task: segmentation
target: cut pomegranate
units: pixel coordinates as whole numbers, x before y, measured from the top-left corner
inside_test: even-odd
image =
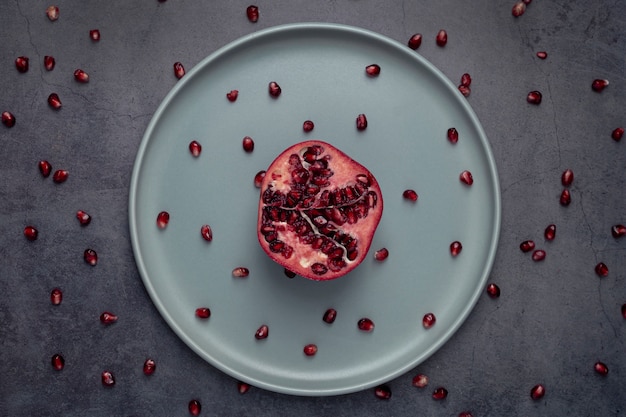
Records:
[[[316,345],[314,344],[308,344],[304,346],[303,351],[306,356],[314,356],[317,352],[318,349]]]
[[[42,160],[38,162],[38,167],[42,176],[46,179],[51,173],[52,167],[50,163],[46,160]]]
[[[262,340],[267,338],[269,334],[269,328],[268,326],[264,324],[259,327],[255,333],[255,338],[258,340]]]
[[[85,226],[89,224],[91,221],[91,217],[89,214],[82,210],[78,210],[76,214],[77,219],[79,222],[81,226]]]
[[[202,149],[202,147],[200,143],[195,140],[192,140],[189,144],[189,150],[193,157],[199,157],[201,153]]]
[[[367,118],[365,114],[359,114],[356,119],[356,126],[357,130],[362,131],[366,129],[368,125],[368,123]]]
[[[156,369],[156,362],[152,359],[149,358],[145,360],[143,367],[143,373],[148,376],[153,375]]]
[[[513,6],[512,10],[512,14],[514,17],[518,17],[522,15],[523,15],[526,10],[526,4],[522,1],[517,1]]]
[[[56,354],[52,356],[51,360],[51,364],[53,368],[57,371],[61,371],[64,367],[65,361],[63,356],[59,354]]]
[[[274,81],[271,81],[268,85],[268,92],[270,96],[274,98],[278,98],[282,92],[282,90],[278,83]]]
[[[570,169],[566,169],[562,174],[561,179],[562,185],[565,187],[569,187],[572,183],[574,179],[574,174],[572,170]]]
[[[609,85],[609,81],[605,79],[594,79],[591,86],[593,91],[597,92],[601,92]]]
[[[266,174],[266,172],[265,170],[261,170],[255,175],[254,180],[254,186],[257,188],[261,188],[263,180]]]
[[[381,71],[381,67],[379,65],[375,64],[370,64],[372,65],[368,65],[365,69],[367,75],[372,77],[376,77],[379,76]]]
[[[362,319],[358,320],[357,325],[358,329],[365,332],[371,332],[374,330],[375,326],[374,322],[371,319],[367,318],[360,318]]]
[[[542,384],[538,384],[533,387],[530,392],[530,395],[533,400],[538,400],[544,397],[545,393],[545,388]]]
[[[436,318],[434,314],[432,313],[428,313],[423,316],[422,323],[424,328],[428,329],[432,327],[436,322]]]
[[[403,198],[410,201],[415,202],[418,200],[418,195],[415,191],[411,189],[408,189],[403,192]]]
[[[51,292],[50,298],[52,305],[59,305],[62,303],[63,295],[62,291],[58,288],[54,288]]]
[[[92,41],[97,42],[100,40],[100,32],[98,29],[94,29],[89,31],[89,35]]]
[[[528,93],[527,98],[527,102],[531,104],[538,105],[541,103],[542,99],[542,94],[538,91],[535,90]]]
[[[160,229],[165,229],[169,223],[170,217],[169,213],[166,211],[161,211],[157,216],[156,221],[157,227]]]
[[[86,263],[94,267],[97,263],[98,259],[97,252],[92,249],[86,249],[84,252],[84,259]]]
[[[374,393],[377,398],[384,400],[388,400],[391,398],[392,394],[390,387],[386,385],[380,385],[375,388]]]
[[[51,71],[54,69],[55,65],[55,58],[51,56],[44,56],[44,67],[47,71]]]
[[[419,374],[415,376],[414,376],[412,380],[412,385],[415,387],[419,388],[423,388],[427,386],[429,381],[429,377],[423,374]]]
[[[472,79],[469,73],[466,73],[462,74],[460,82],[462,86],[469,87],[471,84]]]
[[[295,278],[296,274],[297,275],[296,273],[285,268],[284,269],[284,274],[289,278]]]
[[[536,53],[536,56],[542,60],[547,58],[547,52],[543,51],[540,51]]]
[[[101,375],[101,380],[103,385],[107,387],[111,387],[114,386],[115,382],[114,375],[109,371],[103,371]]]
[[[544,260],[546,256],[546,252],[544,250],[538,249],[540,250],[535,250],[532,255],[532,260],[536,262]]]
[[[200,233],[203,239],[208,242],[211,242],[213,238],[212,231],[211,227],[207,224],[201,226]]]
[[[307,121],[303,122],[303,131],[305,132],[309,132],[313,130],[314,128],[314,123],[310,120],[305,120]]]
[[[618,142],[620,141],[624,134],[624,128],[620,127],[617,128],[613,130],[611,135],[612,139]]]
[[[57,93],[51,93],[48,98],[47,101],[50,107],[56,110],[60,109],[62,106],[62,104],[59,97]]]
[[[416,50],[419,48],[422,42],[422,34],[418,33],[414,33],[409,39],[407,45],[408,43],[409,48]]]
[[[469,186],[471,186],[473,183],[473,177],[470,171],[466,170],[465,170],[461,172],[460,177],[460,181],[465,184]]]
[[[253,152],[254,148],[254,142],[252,138],[248,136],[245,136],[242,141],[242,146],[244,151],[248,153],[249,153]]]
[[[13,114],[8,111],[4,111],[1,115],[1,119],[2,123],[3,124],[7,127],[10,128],[14,126],[16,122],[16,120]]]
[[[189,413],[193,416],[197,416],[200,414],[201,410],[201,404],[198,400],[194,399],[188,403],[188,407]]]
[[[452,127],[447,130],[447,137],[449,141],[453,144],[456,144],[458,141],[459,136],[458,133],[457,129],[453,127]]]
[[[460,86],[459,84],[458,89],[463,96],[465,97],[469,97],[471,93],[471,91],[470,87],[461,85]]]
[[[232,90],[226,94],[227,99],[231,102],[235,102],[237,100],[239,91],[237,90]]]
[[[611,231],[612,235],[614,238],[618,238],[622,237],[626,235],[626,226],[621,224],[617,224],[617,225],[612,226]]]
[[[53,175],[53,180],[55,183],[59,183],[59,184],[64,182],[68,179],[69,173],[67,170],[56,170]]]
[[[336,320],[337,312],[335,309],[331,308],[327,309],[323,316],[323,321],[329,324],[331,324]]]
[[[446,388],[442,387],[439,387],[435,389],[432,394],[432,398],[435,400],[442,400],[446,398],[448,394],[448,392]]]
[[[100,315],[100,319],[101,323],[106,324],[106,325],[115,323],[118,319],[118,316],[110,312],[105,311]]]
[[[597,373],[604,376],[608,374],[609,371],[607,365],[602,362],[596,362],[594,365],[594,369],[596,372]]]
[[[274,261],[303,277],[314,280],[329,280],[343,276],[355,268],[365,259],[383,211],[383,201],[379,185],[373,175],[364,167],[339,150],[326,143],[317,141],[306,141],[292,146],[279,155],[269,167],[261,185],[257,231],[261,247]]]
[[[525,240],[527,241],[523,241],[520,245],[520,250],[523,252],[528,252],[534,249],[535,248],[535,244],[534,241],[530,240]]]
[[[602,262],[600,262],[595,266],[595,270],[596,274],[600,277],[607,277],[609,273],[609,269],[608,269],[607,265]]]
[[[461,242],[457,241],[455,241],[450,244],[450,254],[454,257],[458,256],[462,250],[462,246]]]
[[[244,394],[249,391],[250,387],[250,385],[244,382],[240,381],[237,382],[237,387],[240,394]]]
[[[59,8],[56,6],[49,6],[46,10],[47,17],[48,17],[50,21],[56,21],[59,17]]]
[[[447,33],[445,30],[441,29],[437,34],[436,37],[436,43],[439,47],[443,47],[446,45],[448,40]]]
[[[200,307],[195,310],[195,316],[198,318],[202,319],[206,319],[210,318],[211,314],[211,312],[209,308],[207,307]]]
[[[247,17],[250,22],[255,23],[258,21],[259,17],[259,9],[256,5],[251,5],[247,7],[246,12]]]
[[[88,83],[89,81],[89,76],[84,70],[80,69],[76,69],[73,74],[76,81],[82,83]]]
[[[38,231],[35,227],[31,226],[26,226],[24,229],[23,233],[27,240],[32,241],[36,240],[38,236]]]
[[[569,190],[568,189],[564,189],[561,194],[560,197],[559,201],[562,206],[568,206],[571,202],[571,195]]]
[[[546,240],[551,241],[555,239],[556,233],[556,226],[555,224],[551,224],[547,226],[544,232],[544,236]]]
[[[15,63],[16,69],[21,73],[25,73],[28,71],[29,67],[29,58],[25,56],[20,56],[16,58]]]
[[[232,274],[233,277],[242,278],[248,277],[249,275],[249,269],[244,267],[237,267],[233,269]]]
[[[387,259],[389,255],[389,253],[388,249],[384,248],[381,248],[375,252],[374,257],[376,261],[383,261]]]
[[[181,79],[185,74],[185,69],[182,63],[177,61],[173,64],[173,68],[174,74],[177,79]]]
[[[500,288],[495,284],[492,283],[488,285],[486,290],[488,295],[492,298],[496,298],[500,297]]]

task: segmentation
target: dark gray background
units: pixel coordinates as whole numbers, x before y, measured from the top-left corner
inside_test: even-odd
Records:
[[[0,5],[0,111],[9,110],[18,118],[15,128],[0,128],[0,416],[187,416],[187,402],[196,397],[203,405],[202,415],[311,416],[427,415],[452,417],[467,409],[475,416],[614,416],[626,414],[626,322],[619,309],[626,301],[626,239],[613,239],[611,225],[626,222],[626,138],[617,143],[610,138],[612,129],[626,125],[625,29],[626,3],[622,1],[534,1],[520,18],[511,17],[512,0],[455,1],[293,0],[258,1],[261,17],[256,25],[246,21],[244,1],[157,0],[56,2],[61,10],[59,21],[49,22],[44,11],[53,2],[3,0]],[[327,398],[294,397],[253,388],[243,396],[237,392],[236,381],[207,364],[176,337],[152,305],[136,269],[130,243],[127,215],[130,177],[138,145],[156,107],[176,82],[171,65],[180,60],[188,70],[210,53],[241,36],[273,25],[307,21],[336,22],[364,27],[405,43],[415,31],[425,36],[419,52],[457,84],[465,71],[473,75],[470,100],[490,139],[499,170],[502,193],[502,232],[491,280],[500,286],[503,295],[495,301],[484,295],[462,328],[441,350],[412,371],[388,383],[394,395],[388,402],[375,398],[373,390]],[[58,186],[40,176],[36,165],[41,158],[70,171],[68,182]],[[570,207],[559,206],[561,172],[568,167],[575,173]],[[548,253],[545,261],[537,264],[519,250],[519,242],[531,238]],[[82,253],[88,246],[98,251],[100,262],[94,269],[83,262]],[[119,314],[119,321],[106,329],[97,319],[104,309]],[[103,368],[115,372],[117,386],[105,389],[99,379]],[[541,401],[531,401],[529,391],[536,383],[545,383],[547,394]],[[88,85],[77,84],[71,76],[75,68],[84,68],[92,77]],[[13,61],[20,55],[30,56],[30,72],[18,74]],[[74,215],[81,208],[94,216],[91,225],[81,229]],[[48,296],[56,285],[65,291],[63,304],[53,308]],[[63,372],[53,371],[49,358],[60,351],[67,362]],[[59,113],[49,108],[45,98],[57,91],[64,105]],[[145,378],[141,366],[147,356],[157,360],[157,372]],[[423,390],[410,384],[416,373],[426,373],[432,382]],[[589,88],[594,78],[607,78],[611,84],[600,95]],[[39,240],[29,243],[21,232],[30,223],[40,230]],[[544,93],[541,106],[528,105],[525,95],[533,89]],[[430,395],[439,384],[449,389],[448,399],[437,403]],[[450,37],[445,49],[435,46],[435,34],[443,27]],[[546,243],[542,232],[549,223],[557,224],[557,239]],[[58,62],[54,72],[43,70],[43,55],[53,55]],[[609,277],[599,279],[593,268],[601,260],[609,266]],[[606,363],[611,371],[603,378],[592,370],[597,359]],[[102,41],[93,44],[87,33],[100,28]],[[547,50],[549,59],[538,60],[536,51]]]

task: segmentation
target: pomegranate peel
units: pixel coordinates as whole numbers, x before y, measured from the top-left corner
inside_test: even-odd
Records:
[[[293,145],[284,151],[271,163],[262,182],[258,210],[257,236],[261,246],[270,258],[287,269],[303,277],[318,281],[329,280],[341,277],[354,269],[365,259],[383,212],[383,200],[379,184],[369,170],[332,145],[321,141],[311,140]]]

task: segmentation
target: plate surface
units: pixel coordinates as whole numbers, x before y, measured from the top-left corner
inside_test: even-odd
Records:
[[[496,168],[487,138],[467,101],[441,72],[409,48],[378,34],[348,26],[312,23],[278,26],[241,38],[212,54],[187,73],[168,94],[150,122],[138,152],[131,183],[129,217],[134,255],[147,291],[163,317],[182,340],[209,363],[237,379],[268,390],[297,395],[335,395],[365,389],[397,377],[425,360],[447,341],[467,317],[485,286],[495,255],[500,225],[500,195]],[[368,258],[350,274],[331,282],[314,282],[298,277],[291,279],[261,250],[256,237],[258,192],[252,178],[288,146],[307,139],[328,141],[367,167],[378,178],[386,206]],[[357,321],[364,316],[376,322],[373,333],[358,331]],[[155,226],[158,212],[170,212],[170,223],[163,231]],[[269,81],[279,82],[283,94],[276,100],[267,95]],[[375,262],[372,251],[386,246],[391,254],[385,262]],[[357,114],[366,113],[369,127],[360,133],[354,126]],[[328,307],[338,310],[337,320],[329,326],[321,318]],[[215,238],[209,244],[201,238],[200,226],[210,224]],[[436,325],[424,330],[421,317],[430,311],[437,316]],[[248,266],[251,275],[244,279],[231,277],[233,267]],[[364,68],[375,62],[383,69],[377,78],[366,77]],[[251,135],[256,145],[253,153],[242,151],[242,137]],[[459,181],[460,172],[467,169],[473,174],[474,183],[470,188]],[[401,193],[411,187],[420,195],[416,204],[404,200]],[[210,307],[212,314],[208,321],[195,318],[196,307]],[[259,341],[253,336],[261,324],[269,325],[269,338]],[[201,156],[194,158],[187,147],[195,139],[203,146]],[[458,240],[464,247],[459,257],[450,256],[449,243]],[[449,127],[457,128],[460,138],[455,146],[445,138]],[[303,345],[315,343],[319,350],[313,358],[303,355]],[[301,125],[308,118],[316,123],[313,132],[304,133]],[[230,103],[224,94],[233,89],[239,90],[238,101]]]

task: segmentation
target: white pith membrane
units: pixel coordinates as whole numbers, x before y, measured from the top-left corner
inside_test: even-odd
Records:
[[[308,141],[289,148],[275,160],[268,170],[262,185],[258,228],[261,245],[271,258],[288,269],[304,277],[316,280],[332,279],[343,275],[358,265],[366,256],[371,240],[362,237],[368,234],[372,236],[382,214],[382,201],[377,183],[372,174],[364,167],[330,145],[319,141]]]

